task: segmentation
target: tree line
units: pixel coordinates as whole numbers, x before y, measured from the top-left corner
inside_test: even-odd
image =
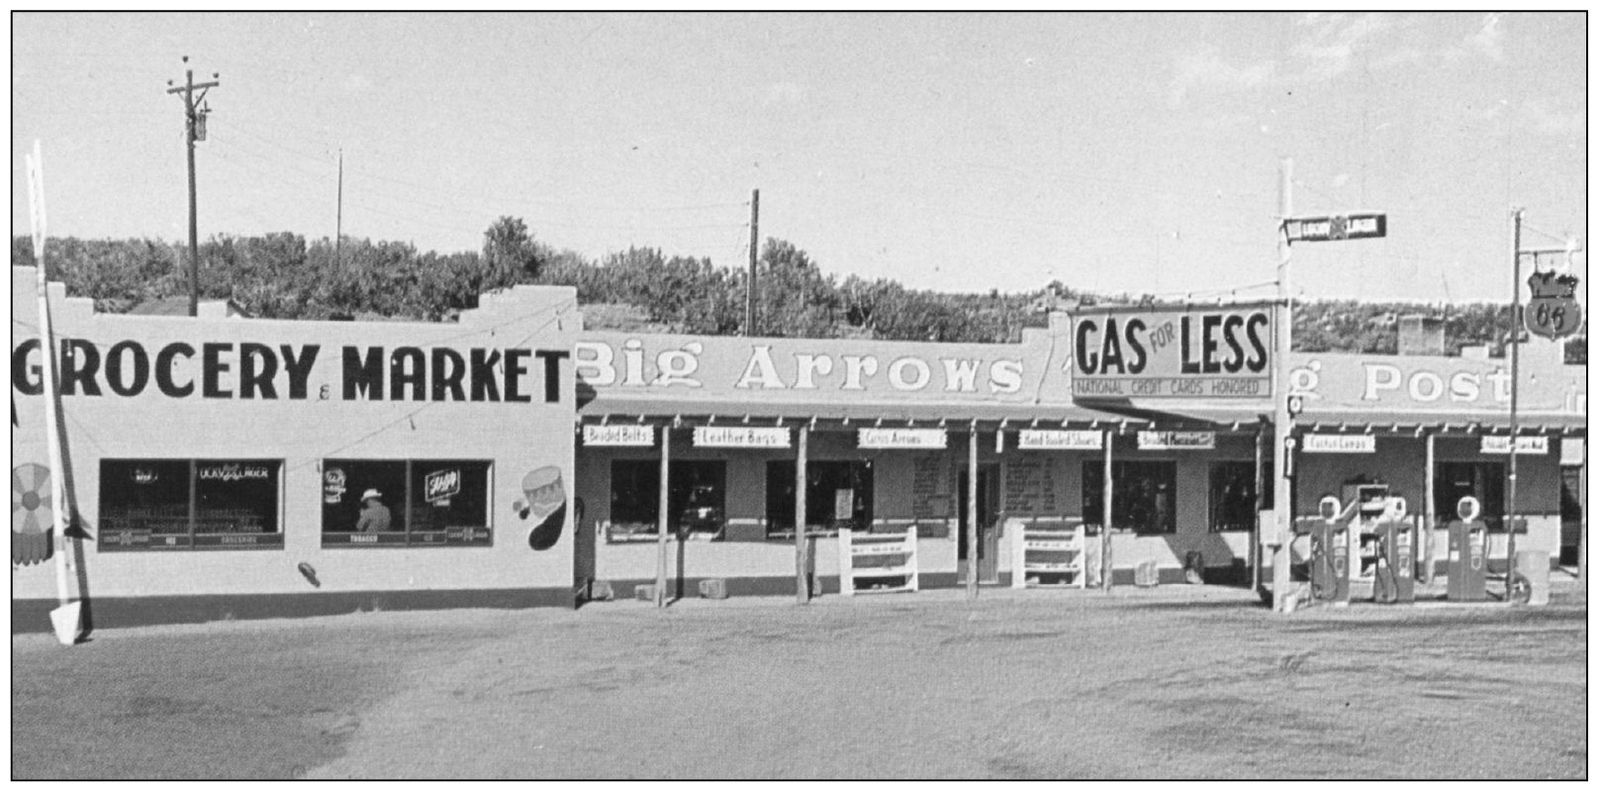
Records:
[[[747,269],[715,266],[708,258],[666,254],[660,248],[632,247],[594,259],[538,241],[519,217],[500,217],[486,230],[482,250],[448,253],[421,251],[409,243],[346,237],[339,244],[283,231],[257,236],[216,235],[199,245],[199,288],[202,299],[230,299],[251,316],[292,319],[400,319],[450,322],[463,310],[476,307],[479,294],[524,283],[574,286],[589,329],[643,329],[690,334],[731,335],[743,331]],[[894,280],[826,275],[806,252],[788,241],[768,238],[758,255],[757,333],[766,336],[998,343],[1018,340],[1024,327],[1044,327],[1048,310],[1151,300],[1147,295],[1088,293],[1056,281],[1030,292],[957,294],[909,289]],[[1487,345],[1499,356],[1508,336],[1506,304],[1425,304],[1316,300],[1297,303],[1293,335],[1297,350],[1396,354],[1398,318],[1421,313],[1443,320],[1448,355],[1472,345]],[[153,239],[90,240],[51,237],[46,258],[48,278],[65,282],[69,295],[92,298],[102,312],[125,312],[146,301],[189,294],[186,246]],[[12,265],[34,266],[30,239],[13,238]],[[1568,362],[1586,362],[1584,329],[1565,346]]]

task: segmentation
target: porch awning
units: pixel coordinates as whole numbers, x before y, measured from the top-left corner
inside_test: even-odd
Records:
[[[1316,427],[1328,430],[1344,425],[1348,431],[1365,430],[1370,427],[1377,431],[1432,429],[1471,432],[1497,431],[1506,432],[1510,424],[1508,412],[1429,410],[1393,411],[1338,409],[1325,410],[1309,409],[1296,419],[1297,428],[1307,429]],[[1586,415],[1552,411],[1521,411],[1518,416],[1520,434],[1582,433],[1586,427]]]
[[[1106,414],[1129,417],[1164,426],[1200,428],[1219,428],[1248,427],[1263,423],[1272,423],[1273,411],[1272,405],[1256,399],[1248,403],[1163,401],[1120,399],[1076,400],[1077,406]]]
[[[961,425],[974,421],[986,424],[998,424],[1005,421],[1011,426],[1082,426],[1144,422],[1129,416],[1106,413],[1066,404],[1040,405],[1021,403],[970,403],[807,401],[762,399],[760,393],[753,393],[750,402],[736,402],[727,400],[666,397],[659,395],[644,397],[596,394],[587,401],[581,396],[578,410],[581,420],[592,422],[606,415],[618,420],[624,416],[654,418],[715,418],[736,422],[748,418],[752,421],[804,420],[843,421],[855,424],[896,423]]]

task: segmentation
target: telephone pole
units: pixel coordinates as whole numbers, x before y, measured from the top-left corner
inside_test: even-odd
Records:
[[[759,190],[753,188],[751,204],[749,271],[746,294],[746,305],[744,335],[750,337],[756,335],[755,324],[757,265],[759,253],[758,248],[759,234],[758,230]]]
[[[209,88],[219,86],[218,73],[213,72],[213,82],[194,83],[193,69],[186,69],[185,85],[168,88],[167,93],[180,95],[184,101],[185,115],[185,133],[187,153],[189,208],[189,267],[190,297],[189,316],[198,315],[198,241],[196,208],[195,141],[205,139],[205,116],[210,110],[203,105],[197,108],[197,103],[202,102]],[[186,54],[182,59],[186,65],[189,59]],[[172,86],[174,81],[169,80],[167,85]]]
[[[1292,320],[1291,243],[1284,225],[1292,216],[1293,160],[1283,157],[1280,167],[1278,248],[1276,329],[1274,335],[1274,482],[1274,525],[1269,528],[1276,541],[1273,545],[1272,564],[1273,585],[1272,606],[1274,613],[1283,612],[1287,592],[1290,586],[1291,534],[1294,521],[1292,481],[1289,476],[1294,439],[1289,400],[1289,386]]]
[[[342,147],[339,151],[338,178],[336,196],[336,224],[335,247],[335,270],[342,269],[342,258],[341,254],[342,240],[342,196],[343,174],[343,158]]]

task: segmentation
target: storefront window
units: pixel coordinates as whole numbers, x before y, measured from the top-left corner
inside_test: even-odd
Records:
[[[1209,480],[1209,526],[1211,531],[1248,531],[1255,526],[1257,509],[1256,496],[1257,479],[1251,462],[1219,462],[1211,464]],[[1268,471],[1264,471],[1265,495],[1264,509],[1272,508]]]
[[[100,530],[97,543],[100,551],[206,549],[272,549],[284,546],[280,524],[280,460],[110,460],[100,462]]]
[[[386,547],[485,546],[492,544],[490,524],[490,462],[471,460],[353,460],[331,459],[322,462],[323,545],[327,547],[374,546]]]
[[[807,466],[806,520],[808,532],[829,532],[844,528],[866,530],[872,525],[873,469],[871,461],[822,461],[810,461]],[[778,459],[767,464],[766,509],[769,536],[793,535],[795,526],[795,461]]]
[[[669,529],[671,533],[688,537],[717,538],[722,536],[726,524],[725,501],[726,462],[720,460],[669,460]],[[656,541],[657,534],[660,470],[660,460],[613,460],[612,465],[611,488],[611,521],[607,531],[608,540],[614,542],[639,541]]]
[[[1139,534],[1173,533],[1175,529],[1175,501],[1176,463],[1169,461],[1120,461],[1113,464],[1113,526],[1119,529],[1130,529]],[[1103,513],[1103,462],[1086,460],[1082,469],[1082,514],[1086,524],[1100,524]]]

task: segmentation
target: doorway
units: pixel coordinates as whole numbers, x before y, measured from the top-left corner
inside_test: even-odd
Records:
[[[977,569],[979,582],[987,584],[999,583],[997,558],[998,552],[998,520],[1000,508],[1000,465],[995,462],[978,465],[977,494],[978,527]],[[965,468],[958,471],[958,566],[958,583],[966,582],[969,562],[968,533],[969,504],[968,499],[969,471]]]
[[[1472,496],[1480,502],[1482,509],[1481,519],[1492,532],[1501,531],[1504,514],[1504,489],[1506,475],[1503,463],[1479,462],[1444,462],[1438,464],[1435,486],[1435,509],[1439,520],[1450,521],[1456,519],[1457,504],[1462,497]]]

